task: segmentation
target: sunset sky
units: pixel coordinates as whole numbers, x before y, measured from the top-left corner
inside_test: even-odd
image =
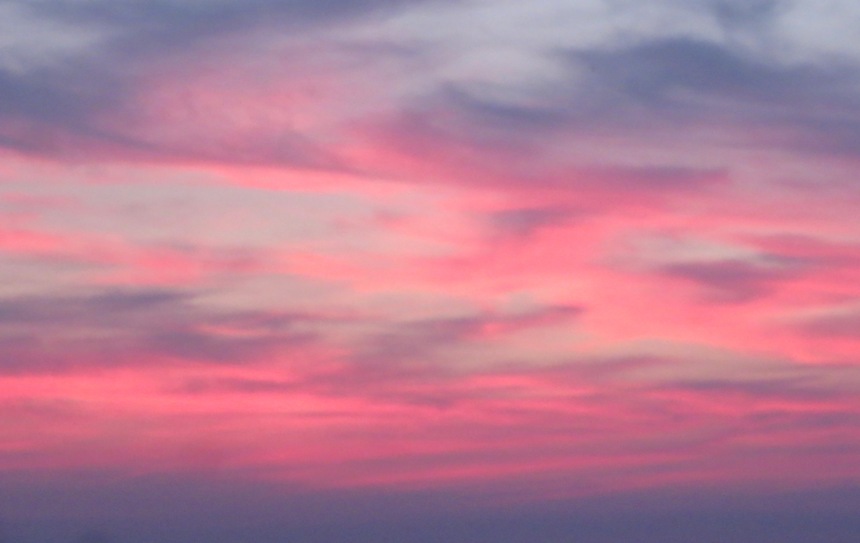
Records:
[[[776,543],[856,543],[860,526],[860,6],[856,0],[1,0],[0,5],[0,540],[4,543]]]

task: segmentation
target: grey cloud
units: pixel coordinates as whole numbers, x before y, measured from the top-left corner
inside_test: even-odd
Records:
[[[27,119],[37,122],[47,122],[68,125],[79,125],[86,122],[89,116],[103,108],[112,101],[112,87],[102,78],[98,87],[88,85],[86,81],[88,74],[84,73],[85,66],[81,65],[73,67],[44,69],[36,73],[14,73],[7,69],[0,70],[0,115],[6,118],[16,118]]]
[[[856,155],[860,150],[860,99],[857,94],[860,70],[855,64],[782,65],[730,44],[685,37],[669,37],[618,46],[604,45],[586,49],[556,49],[545,52],[569,77],[551,83],[521,82],[515,94],[526,99],[503,100],[489,87],[461,81],[443,81],[412,104],[394,104],[402,113],[402,131],[425,131],[430,139],[448,139],[452,145],[443,154],[491,163],[504,153],[507,170],[534,168],[535,160],[553,160],[541,154],[555,139],[597,129],[644,132],[676,129],[691,121],[725,120],[768,127],[776,133],[790,133],[796,149]],[[381,16],[434,0],[299,0],[288,2],[270,0],[193,2],[128,0],[40,1],[15,3],[20,9],[52,21],[106,29],[101,45],[55,66],[17,72],[0,72],[0,122],[0,145],[34,153],[91,156],[105,149],[167,160],[176,157],[334,169],[349,167],[308,136],[285,126],[242,135],[240,143],[219,140],[216,133],[189,135],[181,145],[141,134],[133,122],[136,79],[158,64],[157,60],[183,54],[192,58],[195,50],[218,51],[220,37],[233,37],[264,28],[271,32],[310,33],[365,17]],[[693,9],[708,10],[727,27],[765,24],[784,4],[773,1],[702,0]],[[664,9],[681,9],[680,2],[669,2]],[[405,72],[394,77],[413,77]]]
[[[820,370],[812,371],[803,368],[768,376],[704,378],[668,379],[650,384],[639,385],[635,392],[643,398],[651,397],[650,409],[657,409],[661,416],[682,420],[702,419],[701,413],[691,416],[686,401],[695,396],[695,402],[709,402],[730,407],[728,411],[713,414],[710,423],[719,441],[734,442],[752,435],[760,437],[773,436],[772,443],[758,448],[757,454],[786,454],[786,445],[783,438],[787,433],[809,435],[805,444],[791,444],[792,454],[824,453],[826,449],[835,454],[849,457],[857,452],[858,446],[849,439],[822,438],[822,432],[840,432],[847,436],[854,435],[860,428],[860,418],[856,412],[856,393],[851,386],[836,384],[836,380],[856,378],[856,372],[835,370],[823,380]]]
[[[787,3],[783,0],[706,0],[718,20],[727,28],[747,27],[765,24],[773,20],[773,18]]]
[[[643,133],[675,131],[695,122],[733,123],[743,127],[753,126],[771,131],[770,141],[755,143],[808,151],[856,155],[860,149],[860,66],[848,59],[802,64],[781,64],[762,55],[729,44],[686,37],[671,37],[641,41],[631,45],[559,50],[547,54],[552,59],[559,60],[570,75],[566,82],[557,82],[551,90],[532,83],[520,83],[519,91],[529,99],[507,102],[498,100],[491,89],[445,83],[426,107],[456,112],[463,119],[450,128],[457,133],[466,132],[473,142],[494,142],[501,149],[504,143],[533,147],[539,141],[597,129],[641,137]],[[710,8],[723,13],[727,20],[743,19],[751,7],[720,1]],[[753,10],[764,18],[776,8],[766,1]],[[532,157],[540,150],[538,145],[531,153]]]
[[[800,326],[802,331],[813,336],[836,338],[856,339],[860,340],[860,311],[854,311],[841,314],[835,314],[816,318],[808,320]]]
[[[538,127],[529,122],[499,126],[491,122],[470,120],[473,115],[457,106],[451,112],[443,105],[432,101],[411,111],[405,111],[376,134],[381,144],[407,156],[430,163],[441,172],[441,180],[458,183],[489,183],[530,193],[543,190],[564,191],[577,196],[575,203],[584,212],[597,202],[600,206],[621,204],[635,200],[640,204],[671,194],[682,193],[697,193],[729,182],[729,171],[719,167],[693,167],[675,163],[670,158],[658,164],[622,165],[603,159],[580,159],[574,162],[553,152],[554,145],[576,135],[562,132],[550,133],[556,128]],[[559,105],[558,115],[562,126],[572,118],[564,106]]]
[[[757,399],[780,399],[803,402],[816,402],[829,400],[834,401],[848,394],[841,394],[831,386],[821,386],[812,375],[797,375],[790,377],[777,377],[770,379],[761,378],[742,380],[716,379],[706,379],[679,381],[665,385],[671,389],[686,390],[723,396],[739,395]]]
[[[69,150],[131,143],[121,136],[108,133],[98,127],[94,121],[98,115],[119,105],[125,92],[125,85],[116,76],[86,62],[70,61],[70,65],[42,68],[35,72],[17,73],[0,67],[0,145],[25,153],[55,156],[69,154]]]
[[[293,33],[311,32],[330,23],[352,21],[356,18],[382,15],[422,0],[370,0],[276,1],[272,0],[189,2],[167,0],[69,1],[12,2],[15,7],[34,17],[59,24],[58,28],[100,28],[97,44],[76,52],[59,51],[55,61],[0,70],[0,145],[21,152],[55,157],[100,158],[105,155],[166,160],[182,158],[331,169],[341,168],[336,159],[309,139],[285,125],[261,134],[243,134],[239,141],[220,141],[218,133],[189,135],[181,144],[142,134],[136,116],[140,78],[157,71],[160,60],[195,54],[199,47],[211,52],[220,49],[218,39],[252,33],[262,28]]]
[[[248,312],[207,312],[199,310],[179,322],[166,325],[157,323],[147,328],[142,328],[136,333],[135,348],[145,353],[151,353],[195,361],[226,363],[242,363],[255,361],[266,355],[288,352],[294,349],[312,344],[319,338],[320,332],[299,325],[309,325],[313,328],[328,322],[326,318],[305,314],[286,317],[276,325],[266,324],[244,328],[244,333],[238,336],[226,336],[209,330],[210,326],[242,327],[247,324],[249,316]]]
[[[715,302],[728,303],[740,303],[754,300],[768,295],[780,281],[796,276],[804,272],[806,264],[789,260],[763,264],[742,260],[721,260],[708,262],[683,262],[666,265],[661,270],[666,276],[687,279],[710,289],[710,299]]]
[[[191,297],[184,293],[167,290],[152,290],[130,291],[113,290],[86,295],[70,296],[66,295],[52,296],[28,296],[0,299],[0,324],[22,324],[44,326],[79,324],[87,323],[120,324],[124,319],[137,317],[143,312],[149,312],[163,308],[176,313]]]
[[[618,49],[572,51],[565,54],[574,66],[587,68],[589,76],[574,94],[588,97],[589,108],[568,107],[567,113],[562,107],[559,114],[590,125],[630,128],[647,126],[653,129],[681,128],[691,122],[730,122],[742,127],[756,127],[771,132],[768,138],[754,143],[799,152],[855,156],[860,152],[860,65],[847,59],[834,60],[829,63],[783,65],[720,44],[686,38],[670,38]]]
[[[549,59],[559,61],[564,76],[552,83],[512,82],[513,89],[458,81],[441,83],[436,90],[406,105],[384,129],[383,144],[407,155],[435,163],[459,176],[524,187],[565,187],[598,186],[617,192],[641,189],[654,194],[709,187],[726,181],[732,173],[722,166],[690,168],[682,156],[657,163],[630,166],[590,164],[580,158],[573,163],[559,151],[561,142],[576,146],[577,139],[595,134],[617,136],[622,149],[626,142],[666,141],[668,145],[684,137],[681,130],[706,126],[736,127],[741,140],[752,127],[760,136],[747,144],[797,152],[853,154],[860,150],[860,67],[848,61],[812,64],[783,64],[728,44],[684,37],[640,41],[631,45],[547,52]]]
[[[136,363],[141,356],[150,356],[155,360],[179,359],[219,363],[241,363],[314,346],[334,326],[355,318],[304,312],[281,312],[214,310],[200,304],[197,293],[154,289],[97,291],[76,295],[60,294],[54,295],[22,296],[0,300],[0,342],[4,355],[0,365],[0,371],[13,372],[43,371],[90,365],[113,366]],[[438,349],[479,339],[486,331],[503,334],[576,318],[582,311],[580,307],[550,306],[526,313],[511,315],[480,315],[447,319],[432,319],[402,323],[379,323],[382,331],[365,335],[350,345],[351,352],[340,360],[332,359],[315,369],[308,369],[304,378],[311,387],[337,387],[339,382],[364,383],[368,385],[415,382],[441,375],[428,367]]]
[[[860,156],[860,110],[820,118],[810,117],[801,120],[799,124],[804,131],[794,146],[799,151],[811,151],[824,154],[855,157]]]
[[[541,228],[563,223],[572,220],[581,215],[581,211],[562,206],[543,206],[539,207],[526,207],[506,209],[491,213],[488,218],[491,228],[502,235],[512,235],[520,237],[527,237]]]
[[[649,192],[699,190],[713,185],[722,183],[727,180],[727,172],[720,169],[696,168],[677,166],[610,167],[605,166],[583,169],[581,173],[583,178],[606,189],[623,189],[627,191],[639,191]]]
[[[291,381],[267,379],[230,378],[202,379],[186,380],[180,387],[181,392],[195,394],[201,393],[226,391],[248,393],[283,393],[292,392],[302,388],[302,384]]]
[[[484,333],[491,329],[499,333],[510,333],[521,329],[574,319],[585,310],[577,306],[548,306],[525,313],[506,315],[487,315],[481,314],[456,318],[427,319],[397,324],[368,341],[361,358],[378,359],[413,359],[443,347],[478,338]]]
[[[231,362],[238,363],[255,359],[264,354],[300,345],[313,340],[316,336],[310,333],[293,333],[265,334],[247,338],[238,338],[222,337],[190,328],[157,331],[143,337],[140,343],[145,349],[162,354],[193,360],[201,360],[217,362]]]
[[[289,395],[297,392],[318,394],[323,397],[361,397],[394,402],[405,405],[416,405],[431,406],[442,409],[452,406],[462,399],[463,393],[455,390],[457,375],[446,368],[427,364],[421,365],[405,363],[401,360],[353,360],[333,362],[301,368],[300,374],[281,379],[194,379],[181,384],[181,392],[194,394],[223,391],[238,392],[245,394],[268,394]],[[313,416],[341,416],[319,413]]]
[[[440,101],[468,115],[474,122],[494,125],[499,128],[516,130],[525,128],[530,129],[547,130],[563,128],[566,118],[552,102],[544,103],[537,101],[533,104],[526,104],[495,99],[490,96],[479,87],[472,86],[468,88],[449,83],[442,86],[437,97]],[[482,89],[486,91],[492,89]]]
[[[467,394],[457,386],[463,372],[439,361],[437,351],[478,339],[483,331],[489,327],[502,334],[547,323],[565,322],[576,318],[583,310],[577,307],[565,306],[549,306],[527,314],[504,316],[478,315],[459,318],[422,320],[399,323],[378,323],[382,331],[365,335],[350,346],[350,351],[343,356],[298,369],[298,373],[285,380],[278,379],[269,381],[240,379],[187,382],[187,392],[202,392],[225,389],[253,393],[289,393],[298,389],[323,395],[372,397],[405,404],[433,406],[442,409],[461,401]],[[177,343],[184,348],[195,343],[193,339],[181,338]],[[204,351],[213,345],[202,345]]]
[[[735,101],[735,107],[744,103],[756,104],[765,113],[774,102],[784,105],[811,100],[818,101],[836,96],[845,81],[856,79],[854,75],[835,68],[830,69],[812,66],[781,66],[740,53],[720,44],[687,38],[670,38],[646,42],[631,47],[612,50],[593,50],[571,51],[567,54],[570,61],[589,70],[592,78],[599,86],[666,114],[686,114],[707,113],[709,109],[722,107],[707,104],[699,100],[708,97],[720,97]]]
[[[60,158],[101,158],[152,159],[166,161],[177,159],[191,159],[249,164],[288,165],[304,168],[343,169],[337,158],[309,138],[286,126],[248,134],[232,134],[230,125],[203,133],[193,132],[172,141],[148,133],[135,117],[136,105],[135,75],[117,75],[127,70],[112,65],[78,61],[75,68],[49,68],[37,74],[11,74],[0,70],[0,145],[23,153]],[[128,62],[118,59],[117,64]]]
[[[420,2],[423,0],[294,0],[288,1],[266,0],[187,2],[179,0],[97,0],[88,2],[52,1],[41,1],[22,3],[31,10],[43,16],[73,24],[95,24],[118,30],[115,46],[128,53],[136,54],[158,52],[177,47],[186,47],[204,38],[243,31],[261,25],[277,25],[293,32],[306,30],[307,26],[342,20],[353,17],[370,16]]]
[[[138,363],[141,356],[149,356],[155,359],[175,358],[222,363],[240,363],[256,360],[269,353],[283,352],[313,343],[323,327],[338,319],[304,312],[281,312],[213,310],[200,305],[195,293],[166,290],[112,290],[78,295],[50,295],[17,297],[0,300],[0,372],[36,372],[92,365],[114,366]],[[218,328],[241,331],[239,335],[219,334]]]
[[[860,80],[860,67],[847,63],[827,65],[783,65],[722,43],[685,37],[669,37],[642,41],[629,45],[557,50],[546,53],[549,58],[560,62],[561,69],[569,74],[568,80],[554,83],[552,88],[530,82],[518,84],[518,92],[528,98],[508,102],[495,98],[492,87],[444,83],[432,99],[469,120],[475,133],[491,129],[520,141],[528,141],[527,135],[558,135],[564,131],[592,129],[596,127],[623,129],[649,129],[669,127],[695,120],[728,120],[774,124],[807,122],[819,118],[812,112],[818,107],[832,111],[834,107],[856,113],[860,108],[855,86]]]

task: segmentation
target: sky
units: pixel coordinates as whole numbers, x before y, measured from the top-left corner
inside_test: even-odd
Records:
[[[860,258],[860,3],[850,0],[1,0],[0,5],[0,539],[3,543],[482,542],[515,543],[856,542],[860,525]]]

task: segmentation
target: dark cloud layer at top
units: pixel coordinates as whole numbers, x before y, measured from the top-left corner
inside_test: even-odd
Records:
[[[218,40],[254,33],[261,27],[293,34],[312,32],[329,23],[385,14],[422,0],[337,0],[280,2],[269,0],[201,2],[123,0],[77,2],[57,1],[13,2],[23,12],[48,22],[63,23],[70,32],[77,27],[97,30],[102,35],[97,44],[76,53],[62,53],[55,62],[42,65],[24,65],[11,69],[0,66],[0,145],[21,152],[60,158],[103,158],[107,156],[132,158],[225,160],[239,162],[271,162],[302,167],[335,168],[335,161],[330,155],[287,127],[283,127],[275,141],[259,139],[242,148],[198,148],[192,140],[180,145],[172,145],[144,137],[128,114],[141,106],[137,104],[140,78],[156,69],[157,65],[177,55],[194,55],[198,48],[206,49],[206,54],[219,49]]]
[[[773,128],[805,128],[815,121],[830,125],[833,111],[840,111],[849,118],[856,118],[860,112],[860,100],[857,95],[858,67],[850,64],[825,66],[811,64],[783,65],[734,50],[723,44],[691,38],[665,38],[622,48],[570,51],[565,55],[576,66],[585,68],[589,75],[588,92],[603,96],[590,101],[599,105],[595,109],[576,112],[576,116],[594,115],[592,122],[625,124],[625,120],[639,123],[648,120],[658,126],[663,122],[685,123],[691,121],[733,121]]]
[[[728,27],[746,27],[757,24],[764,24],[770,21],[775,14],[785,5],[785,0],[704,0],[710,6],[718,20]]]
[[[589,47],[554,46],[540,52],[546,61],[558,63],[563,73],[550,86],[513,79],[509,86],[526,99],[504,100],[490,87],[440,75],[423,79],[421,91],[407,98],[391,94],[395,135],[378,143],[386,147],[406,135],[422,147],[429,138],[445,159],[470,166],[503,163],[502,171],[524,169],[537,160],[550,164],[557,159],[545,151],[557,143],[599,131],[632,141],[646,134],[676,140],[672,132],[696,123],[734,124],[741,131],[757,127],[769,133],[772,141],[757,144],[811,152],[856,156],[860,150],[860,101],[857,95],[860,67],[849,58],[825,62],[779,62],[725,41],[677,35],[618,42],[612,37]],[[192,64],[198,54],[215,58],[237,48],[229,40],[280,34],[334,37],[337,27],[421,5],[431,0],[343,0],[276,2],[272,0],[196,2],[123,0],[119,1],[16,3],[24,12],[67,25],[101,29],[106,33],[98,44],[57,64],[16,71],[0,67],[0,144],[16,150],[51,156],[91,157],[120,156],[167,160],[204,160],[343,170],[353,166],[334,148],[291,126],[253,127],[241,137],[218,139],[217,134],[232,127],[216,127],[204,134],[189,133],[184,141],[164,141],[135,125],[140,76],[153,71],[164,61]],[[776,2],[701,2],[726,27],[765,25],[783,5]],[[388,84],[411,84],[413,66],[400,73],[387,72]],[[254,62],[253,44],[244,57],[231,58],[230,63]],[[664,164],[656,169],[683,171],[681,164]],[[424,43],[420,47],[429,51],[444,44]],[[375,170],[377,165],[361,164],[358,169]],[[434,161],[432,147],[426,160]]]
[[[823,110],[857,114],[860,109],[856,86],[860,78],[860,67],[846,59],[829,63],[780,63],[723,43],[698,38],[669,36],[642,40],[630,44],[556,50],[550,57],[562,61],[577,76],[564,83],[556,83],[552,92],[535,84],[532,101],[502,101],[482,92],[478,85],[467,88],[448,83],[441,87],[435,98],[470,116],[477,125],[494,123],[498,130],[526,130],[533,133],[600,126],[634,128],[648,121],[654,129],[665,123],[681,123],[693,120],[752,120],[764,123],[809,123]]]
[[[393,9],[419,3],[427,0],[292,0],[286,1],[268,0],[185,2],[178,0],[98,0],[86,2],[48,1],[22,3],[36,13],[73,24],[101,25],[121,31],[115,42],[128,53],[158,52],[168,48],[187,46],[207,37],[238,32],[260,25],[282,25],[291,32],[302,32],[309,26],[346,19],[389,12]]]
[[[28,119],[40,122],[50,122],[69,125],[85,123],[90,115],[106,105],[104,100],[109,100],[111,87],[93,88],[80,88],[87,75],[80,66],[62,68],[53,73],[40,73],[24,76],[0,70],[0,114],[9,119]],[[61,80],[65,80],[66,85],[59,85]]]
[[[543,53],[543,59],[556,62],[559,71],[551,83],[517,80],[513,75],[509,84],[443,80],[418,97],[404,103],[379,129],[378,145],[423,166],[419,170],[456,183],[491,184],[527,190],[546,188],[601,189],[621,201],[633,194],[641,200],[646,193],[658,196],[685,191],[692,195],[729,182],[736,164],[725,163],[725,154],[744,147],[780,153],[858,157],[860,137],[860,66],[850,58],[797,62],[778,61],[752,49],[746,49],[726,41],[672,35],[576,48],[559,48]],[[662,153],[638,164],[624,156],[624,151],[654,144],[661,141],[663,151],[679,146],[675,157]],[[577,156],[578,147],[592,145],[595,138],[618,151],[618,155]],[[701,159],[694,168],[687,153],[697,147],[708,149],[710,168]],[[728,11],[741,9],[726,3]]]

